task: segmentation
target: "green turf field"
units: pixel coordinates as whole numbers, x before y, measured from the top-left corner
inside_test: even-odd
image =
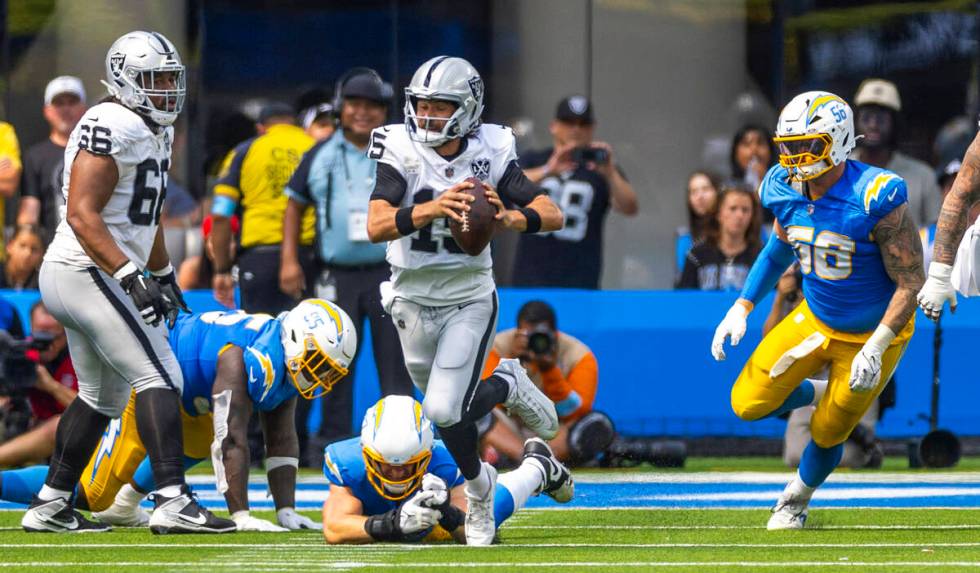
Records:
[[[766,532],[763,527],[768,514],[759,510],[675,510],[555,511],[527,510],[515,516],[500,531],[501,545],[489,548],[469,548],[452,545],[379,545],[359,547],[328,547],[316,533],[265,534],[237,534],[221,536],[153,536],[146,530],[117,530],[108,534],[68,535],[26,534],[13,528],[19,521],[19,512],[0,512],[0,551],[3,569],[38,571],[227,571],[400,570],[451,571],[459,568],[534,571],[633,571],[656,570],[690,572],[738,570],[795,571],[963,571],[980,569],[980,510],[841,510],[825,509],[812,512],[809,530],[796,532]],[[269,513],[258,513],[264,518],[273,518]]]

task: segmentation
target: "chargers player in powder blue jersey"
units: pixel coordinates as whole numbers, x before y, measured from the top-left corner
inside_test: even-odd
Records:
[[[318,524],[294,511],[294,502],[298,447],[294,418],[296,395],[311,398],[324,394],[345,375],[356,350],[357,336],[351,319],[337,305],[318,299],[307,299],[280,317],[236,311],[181,315],[170,332],[169,342],[179,362],[185,382],[183,397],[185,445],[185,466],[193,466],[210,453],[218,484],[239,531],[285,531],[289,529],[318,528]],[[145,525],[148,516],[138,507],[141,500],[153,487],[152,473],[129,408],[119,422],[111,424],[78,485],[79,499],[99,520],[114,525]],[[253,407],[259,411],[266,441],[265,464],[279,525],[249,516],[247,493],[249,456],[247,440],[247,426]],[[42,485],[44,474],[33,468],[0,474],[0,498],[21,503]]]
[[[779,277],[794,260],[799,261],[803,276],[804,301],[764,337],[744,367],[731,391],[732,408],[739,417],[750,421],[779,415],[797,407],[817,405],[811,420],[812,439],[803,454],[798,473],[777,501],[768,524],[768,529],[796,529],[804,527],[811,496],[841,461],[843,443],[890,379],[914,330],[915,295],[924,282],[921,240],[908,212],[906,183],[895,173],[847,159],[855,144],[852,110],[844,100],[829,92],[807,92],[795,97],[781,112],[774,140],[779,148],[779,164],[768,172],[759,189],[762,204],[775,214],[774,232],[755,262],[741,294],[716,330],[711,349],[716,361],[725,359],[724,340],[736,345],[745,333],[747,313],[774,287]],[[824,384],[806,379],[829,365],[829,379]]]
[[[454,539],[461,543],[467,543],[463,527],[466,508],[465,481],[456,463],[441,441],[433,439],[432,425],[422,412],[422,406],[411,397],[392,395],[382,399],[368,410],[362,422],[361,436],[330,444],[324,451],[324,474],[330,482],[330,492],[323,508],[324,535],[327,543],[404,542]],[[522,465],[512,471],[501,475],[496,484],[494,510],[497,527],[525,504],[529,496],[543,493],[564,504],[573,497],[574,487],[570,472],[554,456],[546,443],[537,437],[526,441]]]

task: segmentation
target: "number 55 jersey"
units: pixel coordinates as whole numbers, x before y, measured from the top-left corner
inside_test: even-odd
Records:
[[[110,157],[114,160],[118,171],[118,180],[110,198],[101,212],[101,216],[114,240],[126,256],[140,268],[145,268],[155,237],[166,192],[166,180],[173,140],[173,127],[158,127],[152,129],[142,117],[117,103],[105,102],[97,105],[88,110],[70,135],[65,151],[62,193],[67,204],[74,160],[81,149],[96,155]],[[81,267],[96,266],[83,249],[65,218],[66,206],[62,206],[56,234],[45,256],[45,260]]]
[[[873,235],[874,228],[881,219],[908,200],[905,181],[892,172],[852,160],[846,160],[844,175],[823,196],[814,202],[789,182],[786,170],[778,165],[769,170],[760,187],[761,203],[773,212],[795,250],[802,271],[804,296],[815,317],[834,330],[849,333],[861,333],[874,330],[882,318],[896,288],[895,284],[886,272],[879,247]]]

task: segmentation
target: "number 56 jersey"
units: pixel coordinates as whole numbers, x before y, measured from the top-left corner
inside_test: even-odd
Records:
[[[151,129],[140,115],[117,103],[105,102],[97,105],[88,110],[70,135],[65,151],[62,193],[67,204],[74,160],[81,149],[93,154],[112,157],[118,169],[118,181],[108,202],[101,212],[101,216],[114,240],[131,261],[139,267],[144,269],[154,241],[166,192],[166,179],[169,166],[173,137],[173,127]],[[45,255],[45,260],[81,267],[96,266],[83,249],[66,219],[66,206],[62,206],[55,236]]]
[[[368,156],[378,161],[376,187],[370,199],[383,199],[397,208],[422,204],[436,199],[446,190],[470,177],[475,177],[493,186],[504,202],[523,207],[544,191],[525,178],[518,164],[514,136],[510,128],[485,123],[463,139],[460,151],[454,156],[442,157],[433,149],[411,139],[404,124],[384,126],[373,131]],[[389,242],[386,257],[392,268],[392,281],[395,295],[428,306],[447,306],[487,296],[495,289],[489,245],[477,256],[469,256],[457,245],[450,232],[445,218],[439,218],[412,234]]]
[[[897,287],[885,269],[879,247],[873,235],[874,228],[881,219],[907,201],[907,189],[904,180],[893,172],[848,159],[843,174],[822,198],[812,201],[789,182],[786,170],[778,165],[770,169],[760,187],[761,203],[773,212],[795,250],[802,271],[804,296],[815,316],[830,328],[845,333],[863,333],[876,329]]]

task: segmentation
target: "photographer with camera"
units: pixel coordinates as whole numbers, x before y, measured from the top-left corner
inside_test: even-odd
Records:
[[[519,239],[512,279],[514,286],[548,286],[591,289],[598,289],[601,274],[603,239],[603,223],[609,208],[628,216],[638,213],[637,195],[615,160],[612,148],[607,142],[593,141],[595,126],[592,104],[585,96],[576,95],[564,98],[558,105],[555,118],[550,125],[553,142],[553,148],[524,154],[520,161],[528,179],[544,188],[563,213],[565,224],[563,228],[552,233],[524,234]]]
[[[67,347],[67,340],[64,328],[48,311],[39,300],[31,309],[32,337],[27,339],[21,338],[23,334],[7,331],[0,332],[0,354],[3,364],[0,375],[0,393],[10,398],[4,417],[4,435],[0,441],[0,467],[18,466],[42,461],[52,454],[55,443],[55,435],[60,415],[77,395],[77,380]]]
[[[595,356],[587,346],[577,339],[557,330],[557,319],[553,308],[543,301],[535,300],[522,305],[518,313],[517,328],[506,330],[497,334],[484,367],[484,376],[490,376],[502,358],[518,358],[532,380],[555,405],[560,423],[558,434],[549,444],[559,460],[575,463],[584,463],[593,459],[611,443],[615,435],[612,423],[606,415],[592,409],[598,382],[598,366]],[[519,422],[498,409],[491,413],[492,425],[484,435],[484,443],[514,461],[521,461],[525,439]]]

